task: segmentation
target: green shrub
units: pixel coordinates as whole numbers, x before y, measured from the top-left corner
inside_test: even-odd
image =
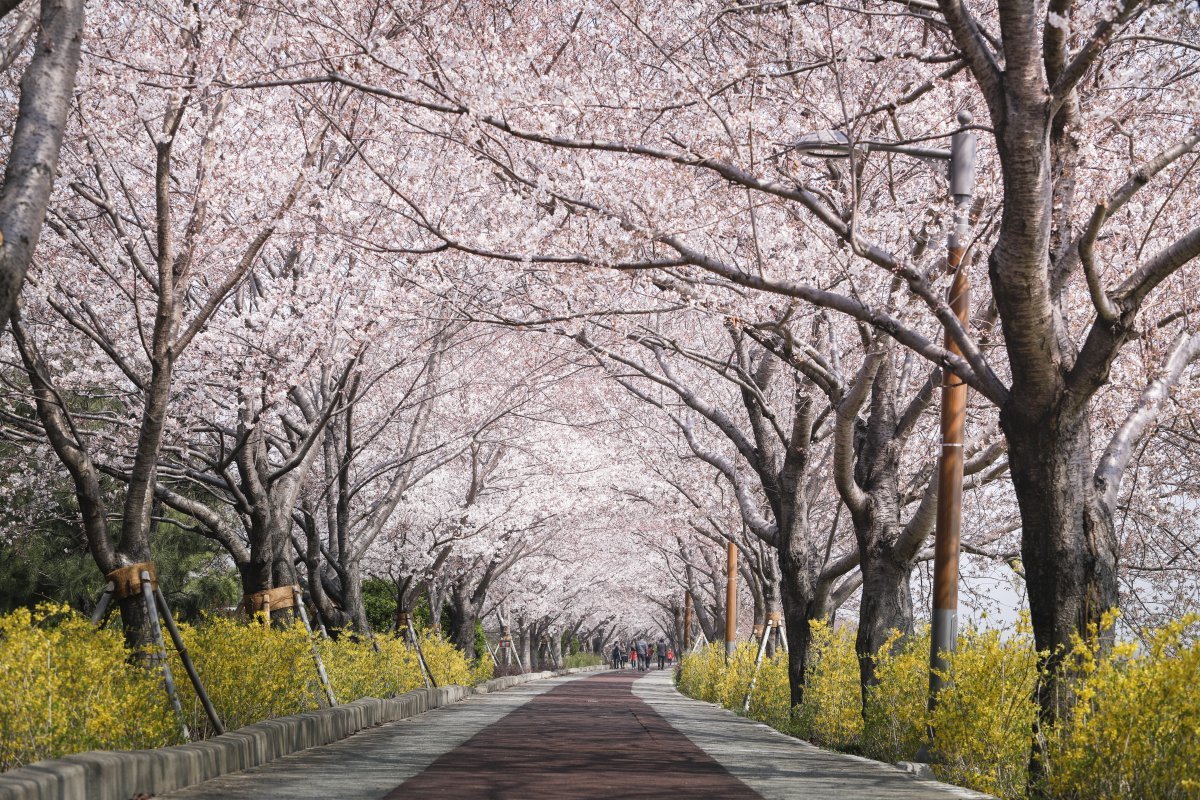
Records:
[[[602,665],[607,663],[605,658],[597,654],[579,652],[564,656],[564,668],[578,668]]]

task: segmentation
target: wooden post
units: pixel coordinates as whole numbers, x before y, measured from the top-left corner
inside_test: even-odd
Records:
[[[157,650],[157,656],[160,660],[164,684],[171,702],[177,715],[183,739],[188,743],[191,739],[185,716],[178,696],[166,652],[165,645],[154,600],[151,576],[149,570],[141,570],[139,576],[143,601]]]
[[[104,589],[91,617],[92,624],[102,628],[107,621],[110,613],[109,608],[115,589],[115,585],[113,581],[109,580]]]
[[[408,629],[411,642],[417,653],[419,664],[423,673],[427,688],[437,688],[437,683],[425,659],[410,615],[408,618]]]
[[[187,650],[168,606],[164,595],[159,587],[155,586],[153,590],[165,625],[197,695],[216,734],[220,735],[225,733],[225,729],[204,687]]]
[[[336,698],[322,661],[317,644],[313,637],[313,633],[303,601],[301,588],[297,585],[290,586],[292,598],[292,604],[301,620],[308,636],[312,654],[319,678],[331,708],[337,705]],[[268,621],[273,607],[279,608],[279,598],[274,599],[267,599],[264,604]]]
[[[733,654],[735,647],[737,619],[737,548],[733,542],[728,542],[727,547],[727,568],[725,645],[727,661]]]
[[[759,647],[752,673],[751,679],[743,699],[743,713],[748,714],[750,707],[751,701],[768,643],[776,634],[781,626],[781,618],[778,612],[769,614],[761,632]]]
[[[690,590],[685,590],[683,637],[682,649],[684,652],[688,651],[691,641],[691,632],[693,608],[692,605],[693,602]]]

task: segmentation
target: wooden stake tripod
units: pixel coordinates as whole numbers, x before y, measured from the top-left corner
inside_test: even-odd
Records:
[[[319,652],[303,601],[303,589],[298,585],[293,584],[259,591],[243,597],[243,607],[251,619],[255,613],[263,613],[266,624],[270,624],[272,612],[294,609],[294,613],[302,622],[306,632],[317,673],[329,707],[337,706],[337,702]]]
[[[166,691],[173,706],[185,741],[191,739],[168,660],[159,615],[160,614],[197,695],[214,730],[219,735],[225,733],[224,726],[210,700],[181,637],[165,598],[158,585],[152,562],[140,562],[106,574],[107,582],[91,618],[93,624],[102,627],[109,621],[113,608],[110,603],[115,598],[121,600],[141,594],[157,652],[155,656],[160,664]]]
[[[757,679],[767,647],[773,635],[778,634],[785,653],[788,649],[787,638],[782,626],[782,615],[778,612],[769,612],[760,637],[760,644],[754,666],[750,683],[744,697],[743,704],[743,713],[748,713],[753,692],[755,688]]]

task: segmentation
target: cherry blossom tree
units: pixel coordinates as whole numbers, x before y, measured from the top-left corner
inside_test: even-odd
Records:
[[[80,128],[63,163],[73,177],[63,197],[55,199],[50,225],[56,236],[44,249],[50,268],[37,270],[24,319],[13,317],[14,338],[36,406],[38,424],[73,480],[89,547],[103,573],[148,559],[152,503],[175,375],[189,348],[230,293],[251,270],[265,244],[300,196],[321,139],[320,134],[305,148],[272,150],[282,172],[245,199],[262,202],[241,220],[230,207],[210,212],[210,203],[222,182],[243,177],[217,154],[223,141],[242,134],[229,119],[239,117],[228,93],[208,100],[197,82],[201,74],[224,73],[220,53],[237,45],[242,20],[231,18],[210,45],[200,16],[184,8],[160,15],[148,12],[114,47],[137,47],[152,38],[174,43],[169,54],[145,47],[143,67],[150,72],[178,71],[192,82],[182,91],[142,92],[139,86],[120,87],[111,74],[89,68],[80,80]],[[133,644],[148,641],[149,632],[137,597],[120,601],[127,639]],[[125,484],[119,538],[108,526],[108,499],[101,483],[106,473]],[[68,392],[112,397],[109,407],[97,416],[68,402]],[[55,317],[70,331],[47,356],[32,329],[56,326]],[[77,352],[93,353],[91,362],[55,373],[52,363],[73,364]],[[100,430],[84,424],[84,417],[101,423]]]
[[[500,174],[506,195],[486,223],[414,194],[397,191],[402,213],[428,231],[424,247],[448,247],[516,262],[663,271],[694,287],[721,284],[794,298],[857,319],[964,381],[998,409],[1022,520],[1022,543],[1036,642],[1054,668],[1075,634],[1084,633],[1118,602],[1117,544],[1112,507],[1131,449],[1148,430],[1157,406],[1144,402],[1097,461],[1093,453],[1095,408],[1114,403],[1108,380],[1133,340],[1149,327],[1184,336],[1168,360],[1187,356],[1185,271],[1200,250],[1200,237],[1180,200],[1193,189],[1195,75],[1163,54],[1195,60],[1194,9],[1141,3],[1007,3],[994,8],[946,0],[893,11],[880,22],[873,4],[770,4],[745,8],[700,4],[681,16],[675,6],[606,7],[579,27],[552,5],[524,8],[521,20],[500,10],[446,10],[437,24],[411,26],[382,41],[367,35],[357,14],[342,14],[348,35],[313,52],[325,71],[280,62],[259,85],[329,83],[352,87],[394,108],[404,123],[454,142]],[[990,297],[964,326],[941,297],[946,274],[911,255],[927,200],[942,194],[932,176],[871,145],[882,138],[921,144],[952,133],[961,108],[985,118],[977,217],[988,222],[972,245],[987,256]],[[812,161],[790,146],[813,127],[840,128],[853,153],[847,170]],[[824,278],[839,271],[866,286],[874,270],[877,283],[898,279],[907,296],[897,311]],[[1053,717],[1070,696],[1051,679],[1040,689],[1043,711]],[[459,184],[475,211],[490,187],[464,177]],[[1152,296],[1164,315],[1143,321],[1140,312]],[[526,198],[524,224],[513,224],[518,195]],[[956,350],[935,343],[942,328]],[[1167,362],[1163,375],[1183,376]],[[347,65],[348,47],[361,61]]]

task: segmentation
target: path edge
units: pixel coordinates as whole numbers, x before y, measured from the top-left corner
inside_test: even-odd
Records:
[[[453,685],[431,689],[420,688],[388,699],[364,698],[338,706],[264,720],[207,740],[149,750],[121,751],[92,751],[37,762],[0,774],[0,800],[128,800],[140,794],[155,795],[175,791],[228,774],[267,764],[289,754],[339,741],[368,728],[417,716],[429,710],[460,702],[470,695],[500,691],[536,680],[608,669],[607,665],[501,676],[474,687]]]

